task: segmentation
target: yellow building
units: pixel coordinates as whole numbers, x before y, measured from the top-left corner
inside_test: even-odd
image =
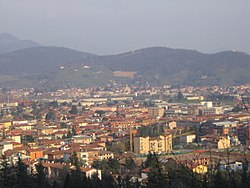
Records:
[[[199,174],[203,174],[208,172],[208,167],[204,165],[199,165],[195,167],[191,170],[194,172]]]
[[[155,137],[135,137],[134,140],[134,152],[142,154],[146,154],[150,152],[160,153],[171,152],[172,150],[172,135],[161,135],[163,136]]]
[[[218,149],[225,149],[230,148],[230,139],[229,139],[226,137],[220,137],[217,144]]]
[[[5,120],[1,120],[0,122],[0,126],[4,127],[5,129],[9,129],[12,124],[12,121]]]

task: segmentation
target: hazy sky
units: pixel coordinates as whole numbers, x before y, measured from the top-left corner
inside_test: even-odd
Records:
[[[223,50],[233,49],[246,52],[250,54],[250,0],[0,0],[0,33],[7,32],[16,36],[22,39],[31,39],[45,45],[63,46],[84,51],[100,54],[113,54],[151,46],[164,46],[176,48],[181,48],[196,49],[203,52],[211,52]]]

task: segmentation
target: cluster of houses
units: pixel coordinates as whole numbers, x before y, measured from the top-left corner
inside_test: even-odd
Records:
[[[216,92],[226,93],[230,91],[219,87],[203,88],[187,87],[183,89],[171,89],[167,87],[157,88],[149,87],[141,89],[126,86],[120,87],[112,85],[111,89],[84,89],[59,90],[52,93],[35,93],[41,100],[23,100],[1,103],[0,107],[2,111],[0,122],[0,155],[5,157],[14,164],[20,158],[32,168],[40,160],[50,175],[61,173],[65,166],[73,168],[70,163],[73,152],[81,159],[83,172],[90,175],[99,171],[91,167],[94,162],[116,157],[116,151],[109,150],[110,146],[118,145],[127,141],[131,145],[123,150],[129,150],[138,156],[152,152],[160,154],[171,154],[177,145],[181,149],[191,145],[197,148],[223,150],[242,145],[249,145],[250,137],[250,113],[231,113],[233,106],[211,101],[205,101],[203,94],[207,92]],[[202,173],[207,172],[206,166],[209,162],[206,155],[190,163],[185,159],[181,160],[171,159],[180,163],[187,164],[193,172]],[[138,130],[141,126],[153,126],[163,125],[164,130],[161,136],[140,136]],[[176,96],[181,90],[187,102],[169,102],[159,99],[155,100],[147,97],[167,94]],[[13,97],[29,96],[36,91],[9,92]],[[243,165],[238,162],[220,168],[240,169]],[[238,91],[247,91],[249,87],[243,87]],[[149,170],[144,168],[145,173]]]

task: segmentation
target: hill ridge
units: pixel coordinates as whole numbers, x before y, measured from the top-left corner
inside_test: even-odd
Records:
[[[26,86],[49,87],[84,87],[105,85],[110,80],[128,83],[149,83],[155,85],[167,84],[176,85],[187,85],[202,86],[207,85],[240,84],[249,83],[250,77],[250,56],[246,53],[234,51],[227,51],[211,54],[202,53],[196,50],[187,49],[175,49],[167,47],[152,47],[139,49],[115,55],[98,56],[98,55],[78,51],[63,47],[42,46],[23,49],[12,52],[6,54],[0,55],[0,78],[4,76],[5,80],[0,81],[0,87],[4,84],[14,88],[20,81],[19,86],[28,85]],[[129,77],[120,77],[112,73],[115,71],[128,71],[137,72],[133,78]],[[27,80],[33,84],[22,84],[27,82]]]

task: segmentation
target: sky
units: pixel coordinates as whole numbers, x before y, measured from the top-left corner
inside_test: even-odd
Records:
[[[44,45],[53,46],[62,46],[72,48],[78,50],[102,55],[115,54],[147,47],[158,46],[164,46],[174,48],[182,48],[193,49],[208,53],[212,53],[225,50],[233,50],[242,51],[250,54],[250,0],[0,0],[0,33],[7,32],[21,39],[30,39]]]

